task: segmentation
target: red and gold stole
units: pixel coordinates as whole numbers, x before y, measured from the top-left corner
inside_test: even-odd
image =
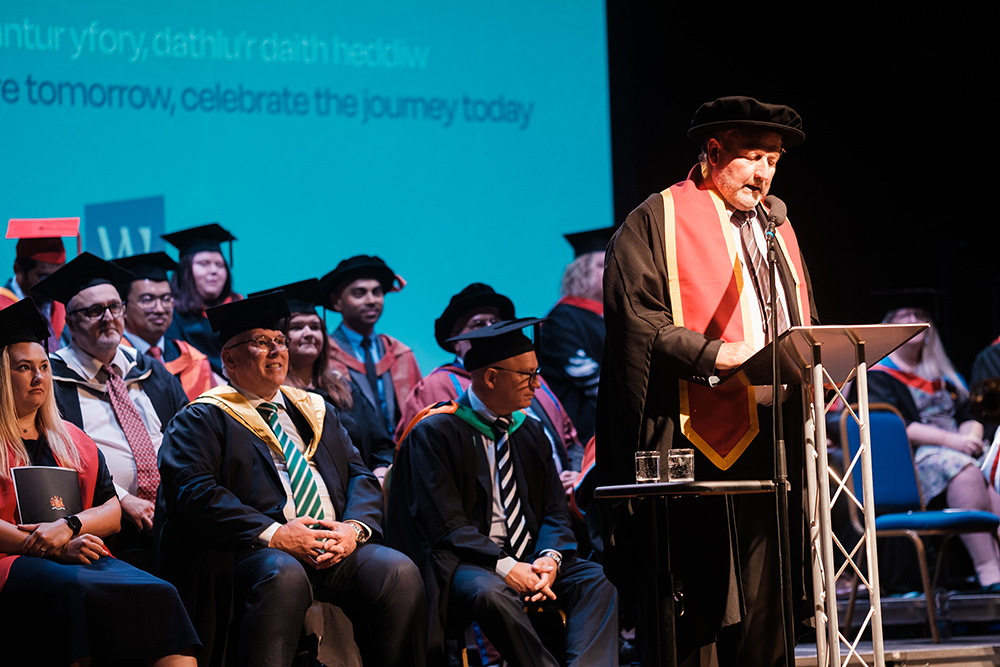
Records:
[[[743,284],[740,250],[734,242],[730,218],[722,199],[712,191],[699,186],[698,167],[694,168],[687,180],[663,191],[666,259],[670,300],[674,324],[728,342],[751,340],[749,309],[758,307],[753,286]],[[753,387],[725,384],[715,388],[680,379],[680,419],[683,434],[720,469],[728,469],[740,456],[759,431],[756,396]],[[796,300],[802,322],[810,322],[810,316],[799,247],[790,223],[778,228],[779,247],[792,273],[794,291],[786,297]]]

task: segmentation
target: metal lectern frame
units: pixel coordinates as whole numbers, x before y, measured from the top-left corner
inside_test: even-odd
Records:
[[[867,369],[928,326],[924,324],[793,327],[779,336],[781,383],[803,385],[805,453],[817,652],[817,665],[841,666],[841,647],[847,651],[844,666],[853,658],[867,665],[856,649],[869,626],[872,634],[874,665],[884,667],[882,625],[875,531],[875,509],[873,500],[867,381]],[[845,476],[839,477],[828,465],[826,414],[838,397],[843,398],[840,389],[851,379],[856,380],[858,410],[850,413],[859,425],[861,444],[857,453],[850,461],[845,458]],[[837,579],[857,573],[869,594],[869,611],[853,637],[846,637],[839,628],[836,589]],[[831,508],[839,501],[856,503],[864,518],[864,533],[855,544],[846,546],[832,533]],[[735,381],[749,385],[770,385],[773,372],[772,352],[769,345],[742,365],[725,382]],[[846,481],[861,463],[862,497],[858,498]],[[846,561],[837,569],[834,564],[834,545],[842,554]],[[867,562],[867,573],[856,559],[863,547]],[[832,401],[826,401],[826,390],[834,390]]]

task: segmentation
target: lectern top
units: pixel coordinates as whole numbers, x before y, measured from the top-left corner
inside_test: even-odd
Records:
[[[814,349],[818,345],[822,365],[837,383],[851,379],[858,362],[863,361],[869,368],[930,325],[925,323],[905,324],[839,325],[801,326],[792,327],[778,337],[782,384],[801,384],[813,365]],[[769,343],[733,372],[720,379],[720,383],[738,382],[745,385],[768,386],[772,384],[772,347]],[[863,359],[858,354],[863,347]]]

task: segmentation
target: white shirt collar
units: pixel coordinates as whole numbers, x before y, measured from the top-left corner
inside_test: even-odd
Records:
[[[498,417],[498,415],[488,408],[474,392],[471,385],[467,391],[471,408],[487,421],[488,423],[492,424]]]
[[[142,353],[147,354],[149,350],[152,346],[146,341],[138,335],[126,330],[125,329],[124,336],[133,346],[137,350]],[[165,337],[162,335],[156,345],[162,352],[165,348]]]
[[[259,396],[250,391],[232,384],[234,389],[244,397],[251,405],[256,410],[262,402],[269,402],[279,407],[279,410],[286,408],[285,400],[283,396],[283,392],[279,389],[271,400],[267,401]]]
[[[79,348],[74,342],[54,353],[66,362],[67,366],[89,382],[97,382],[97,376],[104,364],[88,353]],[[123,379],[136,364],[134,360],[129,359],[123,350],[123,346],[119,345],[111,363],[120,373]]]

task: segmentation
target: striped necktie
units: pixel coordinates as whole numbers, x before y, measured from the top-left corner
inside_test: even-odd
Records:
[[[257,408],[261,413],[274,433],[282,450],[290,480],[297,517],[310,517],[314,519],[321,519],[325,518],[316,481],[307,460],[291,440],[283,431],[278,422],[277,404],[264,401]]]
[[[509,443],[509,436],[510,418],[501,416],[497,418],[493,425],[499,436],[496,445],[496,455],[500,492],[505,514],[508,542],[515,557],[520,560],[527,547],[531,537],[527,528],[517,489]]]
[[[771,317],[770,296],[770,286],[768,266],[757,244],[752,226],[756,220],[756,216],[742,211],[735,211],[734,214],[740,222],[740,233],[744,250],[750,261],[751,273],[755,283],[757,294],[765,319],[763,326],[766,341],[771,341],[770,328]],[[777,326],[779,333],[788,328],[788,319],[780,298],[776,298],[777,316]]]

